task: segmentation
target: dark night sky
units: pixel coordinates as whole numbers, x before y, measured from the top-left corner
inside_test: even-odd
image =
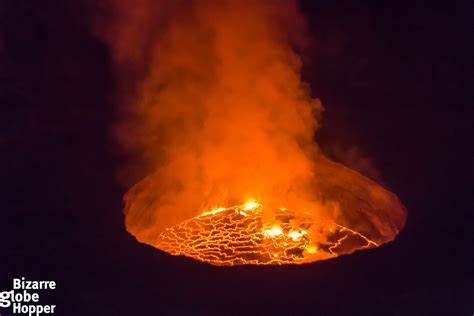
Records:
[[[359,158],[368,158],[380,174],[371,173],[398,195],[409,210],[407,227],[395,241],[381,247],[328,261],[302,266],[218,268],[183,258],[172,257],[135,241],[123,228],[122,197],[125,190],[117,184],[115,172],[122,161],[110,135],[114,108],[110,97],[115,89],[108,49],[91,33],[89,17],[94,7],[94,2],[6,0],[0,2],[0,168],[2,211],[0,222],[0,290],[10,289],[12,278],[22,276],[36,280],[55,280],[59,286],[54,293],[44,294],[44,301],[58,305],[58,315],[239,315],[244,314],[389,315],[470,315],[474,314],[473,225],[473,108],[474,6],[471,1],[447,1],[439,4],[429,1],[303,1],[302,8],[308,18],[315,45],[312,52],[305,55],[304,76],[326,108],[317,140],[331,157],[343,161],[351,148],[356,148]],[[363,163],[354,163],[353,168],[363,168]]]

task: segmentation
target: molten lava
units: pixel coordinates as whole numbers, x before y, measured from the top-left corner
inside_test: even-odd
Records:
[[[243,205],[227,208],[220,208],[200,215],[167,229],[159,235],[155,246],[173,255],[183,255],[216,265],[231,265],[254,264],[264,265],[273,264],[305,263],[334,257],[340,254],[352,252],[357,249],[377,246],[377,244],[361,234],[343,226],[332,223],[323,223],[315,221],[309,213],[301,213],[283,208],[273,211],[271,220],[265,220],[263,216],[263,206],[254,202],[249,202]]]

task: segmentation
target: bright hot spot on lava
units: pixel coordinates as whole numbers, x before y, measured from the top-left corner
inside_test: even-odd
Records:
[[[264,221],[263,206],[255,202],[249,202],[242,205],[228,208],[220,208],[200,215],[167,229],[158,236],[156,247],[174,255],[184,255],[216,265],[267,264],[276,264],[303,263],[330,258],[362,248],[377,246],[377,244],[361,234],[346,227],[332,223],[319,223],[313,219],[310,213],[299,213],[293,210],[281,208],[273,212],[272,221]]]

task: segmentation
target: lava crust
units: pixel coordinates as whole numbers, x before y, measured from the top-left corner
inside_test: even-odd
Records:
[[[348,228],[332,223],[325,222],[318,223],[307,213],[298,213],[292,210],[282,209],[273,212],[269,219],[265,221],[263,206],[256,203],[252,203],[230,208],[222,208],[197,216],[165,230],[157,238],[156,247],[173,255],[183,255],[215,265],[235,265],[252,264],[259,265],[282,264],[298,264],[331,258],[344,253],[350,253],[358,249],[371,247],[378,245],[359,233]]]

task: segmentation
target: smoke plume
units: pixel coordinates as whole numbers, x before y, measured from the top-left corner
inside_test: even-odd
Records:
[[[108,3],[108,15],[98,28],[111,49],[116,69],[119,91],[116,102],[120,107],[115,134],[124,151],[131,157],[134,168],[124,167],[124,174],[134,177],[151,174],[126,194],[126,226],[139,240],[152,244],[159,231],[214,207],[238,205],[249,199],[255,199],[265,205],[318,209],[322,199],[314,190],[318,182],[316,175],[323,173],[318,168],[318,161],[323,161],[313,137],[318,127],[316,119],[322,109],[320,102],[311,97],[309,86],[300,79],[301,60],[294,50],[306,47],[305,24],[296,2],[284,0],[271,1],[259,0],[251,1],[213,0],[191,1],[125,0]],[[341,216],[336,208],[328,213],[333,217]]]

